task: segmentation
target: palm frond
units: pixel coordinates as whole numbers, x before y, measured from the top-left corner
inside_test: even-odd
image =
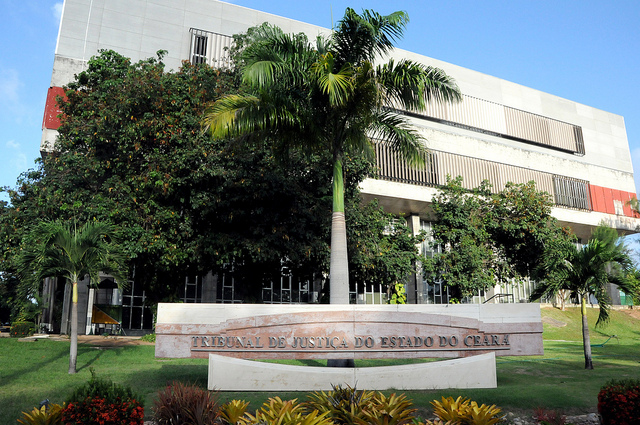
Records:
[[[350,64],[345,64],[335,73],[335,63],[334,56],[329,52],[320,56],[318,61],[311,66],[311,71],[315,77],[318,85],[322,92],[329,96],[331,106],[339,106],[345,104],[353,91],[353,84],[352,80],[353,72]]]
[[[358,64],[362,61],[373,61],[377,56],[387,54],[394,46],[394,42],[403,36],[405,27],[409,20],[406,12],[400,11],[385,16],[373,11],[365,10],[360,15],[351,8],[347,8],[344,16],[338,23],[332,35],[333,48],[339,53],[339,62]]]
[[[243,60],[245,65],[242,71],[244,82],[254,88],[263,88],[267,86],[295,86],[304,85],[309,77],[308,73],[311,66],[318,59],[318,52],[312,48],[304,34],[275,34],[266,37],[248,47],[243,53]]]
[[[422,135],[412,127],[406,118],[390,110],[380,110],[376,115],[376,119],[371,126],[372,137],[381,139],[397,154],[411,166],[416,166],[425,165],[427,152]]]
[[[78,228],[72,223],[56,222],[40,222],[29,234],[16,261],[19,274],[24,281],[34,285],[46,277],[52,277],[62,275],[71,281],[74,276],[82,277],[89,276],[92,284],[98,284],[98,275],[100,271],[111,272],[119,284],[126,284],[126,259],[123,253],[112,240],[115,235],[114,228],[109,224],[98,222],[90,222]]]
[[[250,123],[244,127],[238,123],[238,116],[246,111],[255,111],[261,109],[260,100],[258,97],[250,95],[228,95],[221,98],[208,107],[203,118],[203,129],[211,134],[212,137],[221,138],[234,137],[245,132],[253,131],[259,124],[259,122]],[[244,115],[249,115],[249,112]]]
[[[452,102],[459,102],[462,98],[461,93],[454,79],[446,74],[443,70],[407,60],[402,60],[396,63],[393,59],[377,68],[376,75],[382,90],[385,94],[387,102],[397,108],[423,112],[428,102],[434,101],[439,103]]]

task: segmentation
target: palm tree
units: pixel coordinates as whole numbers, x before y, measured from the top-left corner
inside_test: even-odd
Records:
[[[407,60],[393,61],[375,67],[374,61],[386,55],[392,50],[395,40],[402,36],[409,17],[405,12],[396,12],[386,16],[365,9],[361,15],[349,8],[328,38],[319,37],[313,47],[304,35],[288,35],[273,27],[261,27],[262,34],[241,53],[242,75],[249,94],[226,96],[215,102],[207,112],[204,123],[214,137],[243,137],[247,140],[269,140],[275,152],[284,156],[293,149],[311,152],[324,152],[330,154],[333,169],[332,186],[333,195],[330,270],[330,303],[349,303],[349,284],[344,203],[344,179],[343,162],[349,154],[374,156],[373,140],[380,139],[410,164],[423,164],[425,150],[423,139],[398,110],[423,111],[429,101],[460,101],[461,95],[456,83],[441,70]]]
[[[587,317],[587,303],[590,296],[595,298],[599,307],[599,314],[596,324],[598,326],[608,321],[611,300],[607,291],[610,284],[615,284],[628,293],[634,293],[636,276],[631,255],[624,243],[618,236],[616,230],[605,226],[598,226],[588,243],[580,248],[576,248],[564,265],[557,264],[562,271],[563,278],[542,283],[530,297],[534,300],[543,297],[552,297],[562,290],[569,290],[580,300],[582,323],[583,346],[585,358],[585,369],[593,369],[589,331]]]
[[[111,225],[99,222],[88,222],[78,229],[72,223],[55,222],[40,222],[29,234],[17,258],[17,267],[24,285],[37,286],[45,277],[64,276],[72,286],[71,321],[71,336],[69,374],[76,374],[78,327],[78,281],[88,276],[92,285],[99,284],[99,271],[112,275],[118,284],[125,283],[127,275],[124,256],[112,240],[115,232]]]

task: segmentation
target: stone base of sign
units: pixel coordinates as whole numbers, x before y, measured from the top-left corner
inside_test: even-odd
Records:
[[[294,366],[238,359],[213,354],[209,355],[208,389],[227,391],[329,391],[335,385],[348,385],[354,388],[370,390],[415,390],[457,388],[497,388],[495,353],[491,353],[451,360],[407,365],[360,368],[335,368],[304,366]]]

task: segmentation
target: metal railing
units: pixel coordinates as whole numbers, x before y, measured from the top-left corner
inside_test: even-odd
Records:
[[[429,103],[424,113],[411,113],[410,115],[454,125],[472,130],[479,131],[551,148],[581,155],[585,153],[582,131],[581,127],[539,115],[463,94],[461,102],[453,104],[449,103]]]
[[[230,68],[230,59],[227,50],[232,45],[233,41],[232,37],[212,32],[194,28],[190,28],[191,39],[189,59],[192,64],[196,64],[205,63],[211,66],[226,68]]]
[[[447,176],[455,177],[462,176],[464,188],[471,189],[478,187],[482,181],[487,180],[491,183],[494,193],[503,189],[508,182],[519,184],[535,181],[537,190],[546,192],[553,196],[554,201],[557,206],[586,210],[591,210],[589,195],[589,181],[582,180],[492,161],[440,151],[431,150],[426,154],[424,166],[414,167],[408,165],[406,161],[398,158],[395,152],[384,142],[377,142],[375,146],[377,171],[376,177],[380,179],[425,186],[441,186],[445,184]]]
[[[507,303],[514,303],[515,299],[513,294],[505,294],[499,293],[501,294],[496,294],[492,296],[484,301],[483,300],[483,304],[486,304],[490,302],[495,299],[500,303],[504,303],[505,301],[504,302],[505,298]]]

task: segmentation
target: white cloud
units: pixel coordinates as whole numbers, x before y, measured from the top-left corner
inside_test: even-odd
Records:
[[[18,98],[18,93],[19,89],[24,85],[20,80],[17,70],[13,69],[0,69],[0,102],[4,102],[6,101],[13,102],[17,102]]]
[[[16,150],[20,148],[20,144],[18,143],[14,140],[10,140],[6,142],[5,146],[9,148],[14,149]]]
[[[0,68],[0,113],[4,118],[20,124],[26,116],[28,112],[20,96],[24,96],[23,91],[24,85],[17,70],[9,68]]]
[[[19,153],[10,160],[11,165],[13,166],[14,170],[20,173],[24,172],[28,168],[28,164],[26,155],[23,153]]]
[[[63,6],[63,2],[57,2],[51,7],[51,11],[53,12],[54,17],[58,23],[60,21],[62,14]]]

